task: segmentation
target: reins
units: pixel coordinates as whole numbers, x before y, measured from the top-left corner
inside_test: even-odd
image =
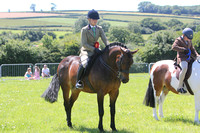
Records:
[[[109,70],[117,75],[117,78],[119,78],[119,71],[117,71],[110,67],[102,58],[102,56],[99,56],[99,61],[100,59],[101,64],[103,64],[103,66],[107,68]]]

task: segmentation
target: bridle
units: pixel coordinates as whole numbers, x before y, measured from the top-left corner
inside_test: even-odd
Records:
[[[127,73],[128,75],[129,71],[130,70],[122,70],[121,66],[122,64],[122,60],[123,54],[121,54],[117,63],[117,66],[118,70],[117,71],[115,70],[111,67],[103,60],[102,56],[99,56],[99,59],[102,65],[108,69],[110,71],[115,74],[116,74],[117,78],[119,78],[120,80],[121,74],[122,73]]]
[[[129,69],[124,70],[123,71],[121,67],[122,63],[123,54],[121,54],[118,61],[117,62],[118,72],[120,73],[124,73],[128,74],[129,73]]]

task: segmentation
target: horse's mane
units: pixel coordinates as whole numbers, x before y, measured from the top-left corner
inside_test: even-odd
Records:
[[[102,51],[103,52],[110,49],[110,48],[118,46],[128,49],[127,46],[126,47],[123,43],[117,42],[113,42],[115,43],[112,43],[106,46]]]

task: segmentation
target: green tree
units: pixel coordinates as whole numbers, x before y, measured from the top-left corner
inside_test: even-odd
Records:
[[[122,43],[126,43],[128,41],[130,33],[127,29],[124,28],[115,27],[111,28],[111,30],[109,32],[110,40],[113,41],[117,41]]]
[[[86,17],[84,16],[80,16],[82,17],[79,17],[77,21],[76,21],[74,25],[75,33],[76,33],[80,32],[82,28],[88,24],[88,21]]]
[[[151,18],[146,18],[141,21],[141,26],[147,28],[149,28],[155,31],[162,30],[166,29],[166,27],[164,27],[164,25],[160,22],[162,21]]]
[[[98,23],[97,24],[101,26],[102,26],[102,27],[104,31],[104,32],[108,32],[111,25],[109,24],[111,23],[106,22],[102,19],[98,20]]]
[[[128,30],[133,33],[141,33],[141,29],[142,29],[140,25],[134,22],[130,22],[132,23],[128,23]]]
[[[200,31],[196,33],[195,32],[193,39],[192,38],[192,43],[195,48],[200,55]]]
[[[48,35],[44,35],[42,39],[41,40],[43,44],[43,46],[47,48],[48,49],[52,49],[53,47],[52,41],[53,43],[53,37]]]
[[[139,52],[141,61],[144,62],[148,63],[155,62],[161,60],[167,59],[171,59],[173,60],[176,56],[176,52],[171,50],[172,45],[176,37],[178,37],[178,36],[175,32],[171,31],[161,31],[154,33],[149,39],[149,41],[147,42],[145,47]]]

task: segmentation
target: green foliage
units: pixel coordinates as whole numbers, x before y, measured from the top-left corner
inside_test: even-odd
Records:
[[[148,13],[155,13],[170,14],[178,15],[185,14],[191,14],[195,15],[198,14],[199,16],[200,12],[200,8],[199,4],[198,6],[176,6],[178,5],[172,6],[167,5],[165,6],[161,6],[150,3],[152,2],[145,1],[144,2],[140,2],[138,5],[139,12]]]
[[[1,55],[0,56],[0,64],[4,64],[7,63],[5,64],[22,63],[35,63],[33,62],[37,61],[37,55],[36,51],[33,51],[30,46],[29,48],[30,42],[31,41],[25,40],[24,41],[18,40],[9,40],[6,44],[1,46],[1,51],[3,51]]]
[[[143,19],[141,22],[141,26],[147,28],[151,29],[155,31],[166,29],[166,27],[162,24],[160,20],[158,20],[151,18],[145,18],[147,19]]]
[[[109,33],[110,33],[110,40],[113,41],[117,41],[122,43],[126,43],[128,40],[128,36],[129,38],[130,33],[127,29],[123,28],[114,27],[112,28],[111,29]]]
[[[44,35],[45,34],[41,31],[36,31],[28,30],[30,31],[25,31],[21,34],[21,38],[22,40],[27,39],[28,39],[32,42],[35,41],[39,41]]]
[[[104,32],[108,32],[111,25],[110,23],[106,22],[102,19],[98,20],[98,23],[97,24],[101,26],[102,26],[102,27],[104,31]]]
[[[181,30],[182,28],[183,30],[183,23],[177,19],[173,19],[169,20],[169,21],[165,23],[168,27],[177,31]]]
[[[144,62],[148,63],[155,62],[160,60],[169,59],[173,60],[175,58],[176,54],[176,52],[171,50],[172,45],[174,41],[174,37],[178,37],[178,35],[172,31],[160,31],[158,32],[153,34],[150,38],[145,47],[140,51],[139,52],[141,61]]]
[[[139,24],[134,22],[130,22],[129,24],[128,22],[128,28],[130,32],[135,33],[141,33],[141,26]]]
[[[193,45],[198,53],[200,53],[200,31],[195,34],[194,35],[193,39],[192,40]]]
[[[88,21],[86,17],[85,16],[81,16],[81,18],[80,16],[76,22],[75,21],[74,27],[75,33],[76,33],[80,32],[82,28],[88,24]]]

